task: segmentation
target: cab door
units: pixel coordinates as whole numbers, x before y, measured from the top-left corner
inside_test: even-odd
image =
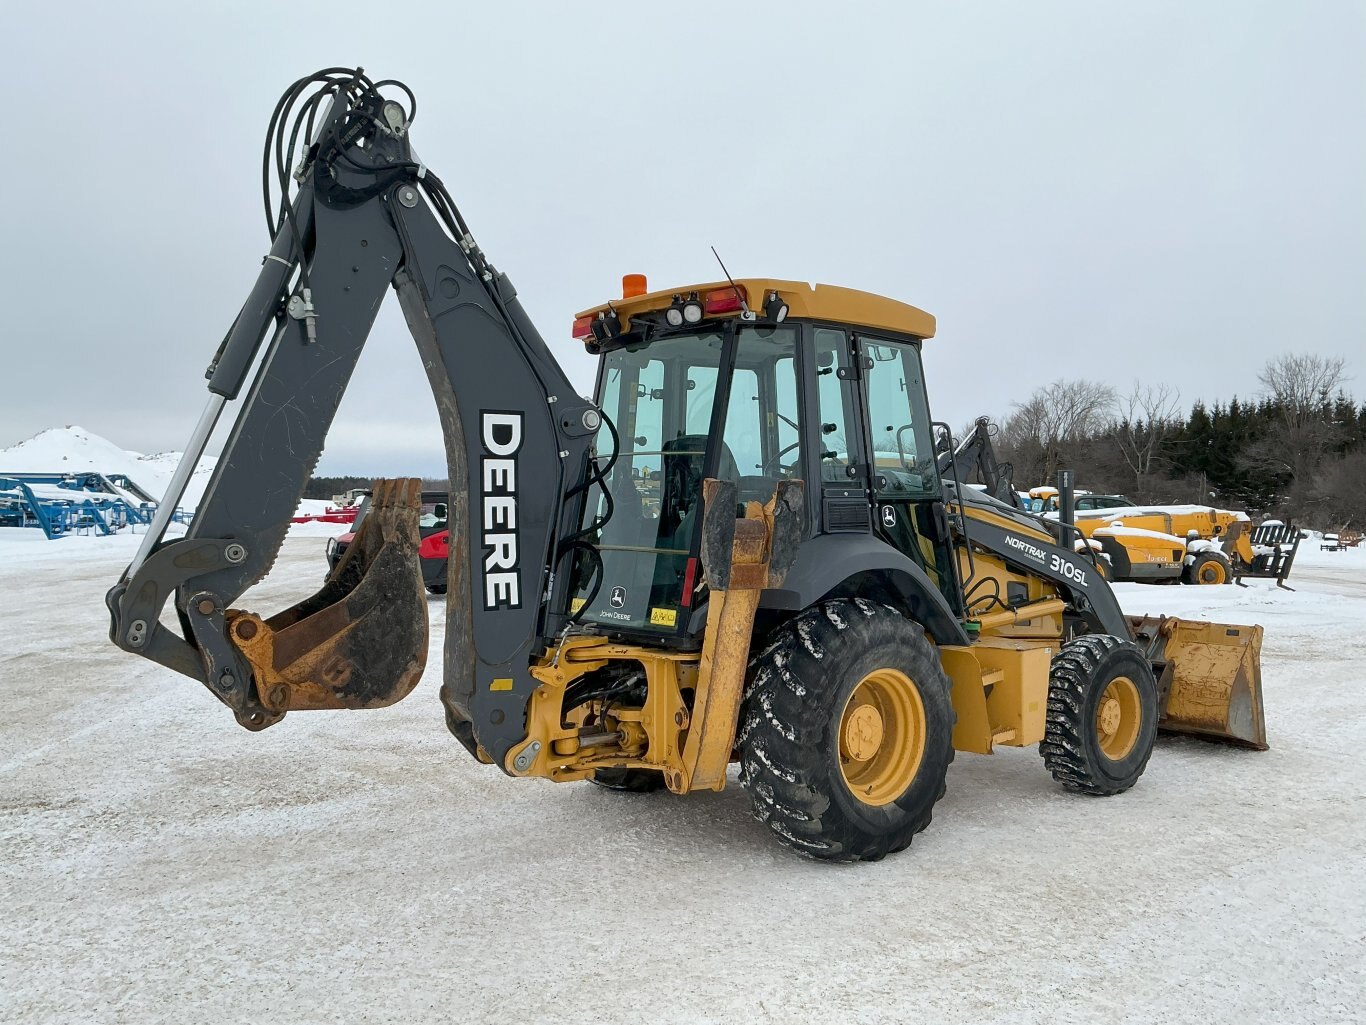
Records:
[[[932,432],[918,345],[860,333],[854,338],[854,349],[867,457],[866,477],[876,533],[922,568],[956,612],[961,613],[961,595],[950,541],[947,516],[934,451]]]

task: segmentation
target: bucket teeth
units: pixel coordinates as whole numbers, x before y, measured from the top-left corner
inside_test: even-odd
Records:
[[[429,621],[418,552],[421,481],[416,479],[376,480],[370,502],[354,539],[317,594],[267,619],[235,609],[227,614],[229,637],[251,665],[260,702],[271,711],[383,707],[401,700],[415,687],[425,667]]]

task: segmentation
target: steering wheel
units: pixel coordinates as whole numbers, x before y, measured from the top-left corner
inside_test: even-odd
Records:
[[[781,463],[782,457],[796,449],[800,444],[800,439],[782,448],[759,466],[761,476],[769,476],[770,466],[781,474],[785,475],[789,474],[796,469],[796,463],[786,464]]]

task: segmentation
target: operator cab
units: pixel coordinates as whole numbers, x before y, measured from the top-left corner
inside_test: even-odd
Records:
[[[879,537],[915,561],[956,608],[960,605],[921,365],[920,344],[934,332],[934,318],[914,307],[852,289],[748,278],[651,293],[641,291],[577,317],[573,334],[600,356],[596,401],[611,426],[600,435],[599,454],[605,466],[614,430],[617,456],[586,504],[584,525],[606,520],[588,535],[576,564],[567,612],[614,635],[687,638],[698,633],[702,621],[691,622],[706,594],[699,559],[703,478],[734,480],[739,503],[767,503],[782,480],[806,481],[806,535],[859,532]]]

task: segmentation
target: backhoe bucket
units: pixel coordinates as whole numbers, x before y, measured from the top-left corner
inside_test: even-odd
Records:
[[[425,667],[428,645],[428,614],[418,551],[421,480],[376,480],[370,504],[353,540],[320,592],[268,619],[235,609],[227,612],[228,636],[252,667],[259,699],[271,711],[384,707],[400,700],[413,690]]]
[[[1267,749],[1261,685],[1260,654],[1263,628],[1181,620],[1173,617],[1128,617],[1137,642],[1145,648],[1157,678],[1160,715],[1159,728],[1165,731],[1225,740],[1261,750]]]

